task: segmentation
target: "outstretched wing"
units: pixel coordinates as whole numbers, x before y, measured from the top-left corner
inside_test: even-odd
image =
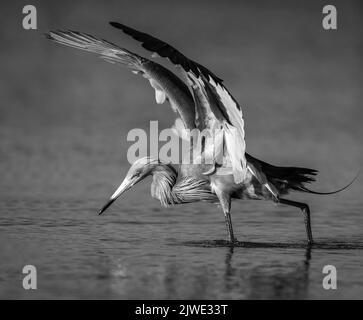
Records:
[[[198,63],[188,58],[176,49],[164,42],[154,37],[126,26],[117,22],[109,22],[112,26],[119,29],[141,43],[144,48],[161,56],[167,58],[175,65],[181,68],[184,73],[184,78],[192,91],[195,103],[198,128],[204,128],[215,129],[219,126],[224,130],[224,141],[232,168],[235,182],[239,183],[244,180],[247,169],[247,163],[245,157],[245,152],[246,148],[245,141],[244,122],[241,108],[236,101],[224,86],[221,79],[219,78],[206,68]],[[214,151],[219,155],[219,150]]]
[[[87,34],[73,31],[54,31],[46,34],[47,38],[64,45],[91,52],[98,54],[105,60],[112,63],[117,63],[131,68],[133,72],[144,76],[155,90],[155,96],[157,104],[163,104],[167,99],[174,111],[177,111],[184,127],[188,129],[195,129],[195,113],[194,102],[189,90],[182,80],[169,70],[159,64],[156,63],[102,39],[96,38]]]

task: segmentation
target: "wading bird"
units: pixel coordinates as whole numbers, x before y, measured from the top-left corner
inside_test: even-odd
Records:
[[[304,184],[315,181],[316,170],[307,168],[274,166],[253,157],[246,152],[244,126],[241,108],[225,87],[220,79],[205,67],[190,59],[168,44],[156,38],[116,22],[110,22],[110,24],[140,42],[145,49],[153,52],[153,56],[158,56],[166,58],[177,67],[179,77],[161,65],[109,42],[84,33],[73,31],[56,31],[46,34],[48,38],[58,43],[98,54],[106,61],[127,66],[136,74],[140,74],[147,79],[155,90],[156,103],[162,104],[167,100],[178,116],[175,128],[182,137],[184,129],[212,130],[219,129],[222,133],[212,146],[213,152],[210,151],[210,145],[205,143],[201,157],[208,158],[212,163],[186,164],[182,162],[177,169],[171,165],[149,157],[140,159],[133,163],[123,181],[100,211],[102,213],[124,192],[148,176],[152,176],[151,194],[165,206],[202,201],[217,203],[221,205],[225,218],[230,244],[235,243],[230,212],[232,199],[263,199],[299,208],[304,218],[308,244],[313,244],[309,208],[307,204],[283,198],[291,191],[298,191],[319,194],[332,194],[347,188],[354,180],[344,188],[333,192],[321,193],[309,190]],[[220,156],[224,161],[217,161]]]

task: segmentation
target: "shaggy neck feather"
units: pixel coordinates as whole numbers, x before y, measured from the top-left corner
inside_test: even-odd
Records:
[[[153,177],[153,181],[151,187],[151,192],[152,196],[160,201],[162,206],[170,206],[176,204],[194,202],[202,200],[207,201],[216,201],[216,195],[212,194],[208,185],[205,181],[195,179],[188,177],[181,178],[176,184],[177,176],[176,170],[166,165],[161,165],[152,173]]]

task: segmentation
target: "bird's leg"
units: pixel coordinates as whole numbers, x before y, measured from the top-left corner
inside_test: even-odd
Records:
[[[229,235],[229,240],[231,244],[234,244],[237,240],[234,236],[232,223],[231,216],[229,211],[224,211],[225,219],[226,224],[228,233]]]
[[[232,246],[237,240],[234,236],[232,222],[230,212],[231,203],[231,199],[229,195],[219,190],[215,190],[216,194],[219,199],[225,218],[225,220],[226,224],[230,242]]]
[[[313,244],[313,239],[311,227],[310,214],[310,210],[308,205],[304,203],[279,198],[278,202],[282,204],[284,204],[296,207],[301,209],[304,219],[307,236],[308,240],[308,244],[311,245]]]

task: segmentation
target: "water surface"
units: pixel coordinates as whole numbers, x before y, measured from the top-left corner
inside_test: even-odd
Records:
[[[1,243],[0,294],[2,298],[89,298],[112,299],[259,299],[362,298],[363,282],[363,240],[361,230],[363,221],[358,211],[350,211],[349,217],[341,218],[340,213],[319,211],[313,212],[313,229],[317,243],[310,249],[306,244],[302,218],[296,210],[277,207],[271,210],[265,205],[250,203],[235,204],[235,209],[240,208],[243,214],[235,210],[234,225],[240,243],[232,249],[224,240],[225,234],[223,216],[218,209],[208,205],[189,206],[160,210],[157,203],[143,207],[139,195],[133,200],[139,202],[138,206],[119,205],[104,216],[97,216],[96,210],[101,202],[89,199],[21,199],[9,198],[2,202],[0,224]],[[22,287],[22,267],[30,263],[38,268],[38,290],[25,291]],[[323,266],[330,264],[338,269],[338,289],[327,291],[322,288]]]

